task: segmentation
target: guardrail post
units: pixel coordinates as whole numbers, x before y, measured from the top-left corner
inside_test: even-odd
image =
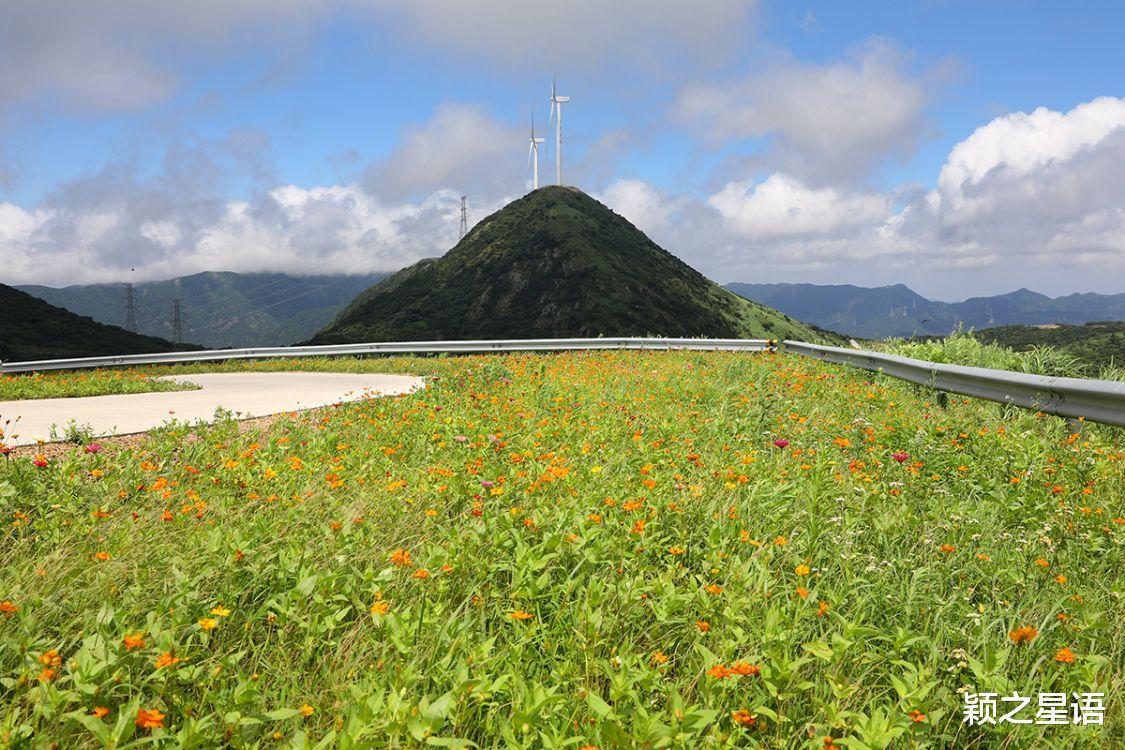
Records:
[[[941,390],[936,390],[937,398],[937,402],[940,407],[944,409],[948,407],[948,392]]]
[[[1079,418],[1067,418],[1066,421],[1068,429],[1068,433],[1071,435],[1077,435],[1081,434],[1084,421]]]

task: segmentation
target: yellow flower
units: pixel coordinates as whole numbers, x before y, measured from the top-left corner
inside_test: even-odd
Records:
[[[794,571],[797,576],[806,576],[810,573],[810,569],[807,565],[803,564],[798,564]]]
[[[210,631],[214,629],[218,626],[218,620],[214,618],[203,618],[198,621],[198,624],[203,630]]]
[[[298,710],[302,715],[306,717],[311,716],[315,712],[315,708],[305,702]]]
[[[216,616],[221,617],[225,617],[230,615],[231,611],[223,606],[215,606],[210,612],[210,614]]]

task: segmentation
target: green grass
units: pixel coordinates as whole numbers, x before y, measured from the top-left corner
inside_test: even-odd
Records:
[[[191,390],[199,388],[191,384],[157,379],[156,375],[171,374],[159,371],[126,369],[108,369],[104,370],[86,370],[0,375],[0,401],[32,399],[75,397],[169,391]]]
[[[1097,366],[1066,350],[1049,346],[1036,346],[1023,351],[1017,351],[1000,344],[985,341],[981,332],[958,332],[947,337],[922,340],[892,340],[875,346],[881,351],[934,362],[982,367],[1051,376],[1074,377],[1092,377],[1115,380],[1125,380],[1125,367]]]
[[[143,444],[111,454],[76,451],[37,468],[30,457],[8,460],[0,475],[0,746],[123,746],[139,740],[159,746],[322,747],[721,747],[824,748],[827,735],[841,748],[1121,747],[1125,739],[1120,699],[1125,662],[1122,593],[1125,464],[1121,430],[1090,425],[1072,437],[1061,420],[968,399],[952,399],[944,410],[914,386],[797,357],[724,353],[603,353],[261,363],[255,369],[331,368],[431,375],[425,392],[287,416],[260,434],[239,434],[237,422],[223,421],[187,440],[186,426],[161,429]],[[1107,726],[967,728],[961,721],[961,688],[986,692],[1106,692]],[[758,675],[715,677],[740,662],[760,667]],[[1037,630],[1031,642],[1015,644],[1008,634],[1024,626]],[[758,722],[746,728],[731,713],[744,710]]]

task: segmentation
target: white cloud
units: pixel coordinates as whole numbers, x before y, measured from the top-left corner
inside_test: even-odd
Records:
[[[373,193],[398,200],[425,194],[441,188],[473,192],[475,198],[493,199],[507,192],[523,178],[520,145],[528,137],[525,131],[493,119],[479,104],[445,103],[438,108],[433,118],[424,124],[407,129],[398,145],[389,155],[370,166],[364,175],[364,183]],[[541,150],[541,175],[545,165],[545,151]]]
[[[824,64],[791,62],[751,74],[740,80],[688,85],[681,90],[675,109],[678,120],[697,128],[715,143],[772,137],[772,152],[776,166],[808,181],[831,182],[862,177],[888,159],[909,157],[927,131],[924,112],[930,98],[923,80],[909,74],[901,55],[892,46],[876,40],[854,51],[847,60]]]
[[[840,236],[885,220],[891,213],[887,195],[846,193],[834,188],[811,188],[791,176],[775,173],[761,183],[731,182],[707,200],[717,210],[732,230],[751,240],[822,235]]]

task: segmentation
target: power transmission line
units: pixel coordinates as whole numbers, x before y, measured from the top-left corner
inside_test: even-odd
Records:
[[[135,302],[135,292],[133,282],[127,282],[125,288],[125,328],[132,332],[137,332],[137,328]]]
[[[172,318],[173,342],[178,345],[184,344],[183,337],[183,320],[181,300],[179,297],[172,300]]]

